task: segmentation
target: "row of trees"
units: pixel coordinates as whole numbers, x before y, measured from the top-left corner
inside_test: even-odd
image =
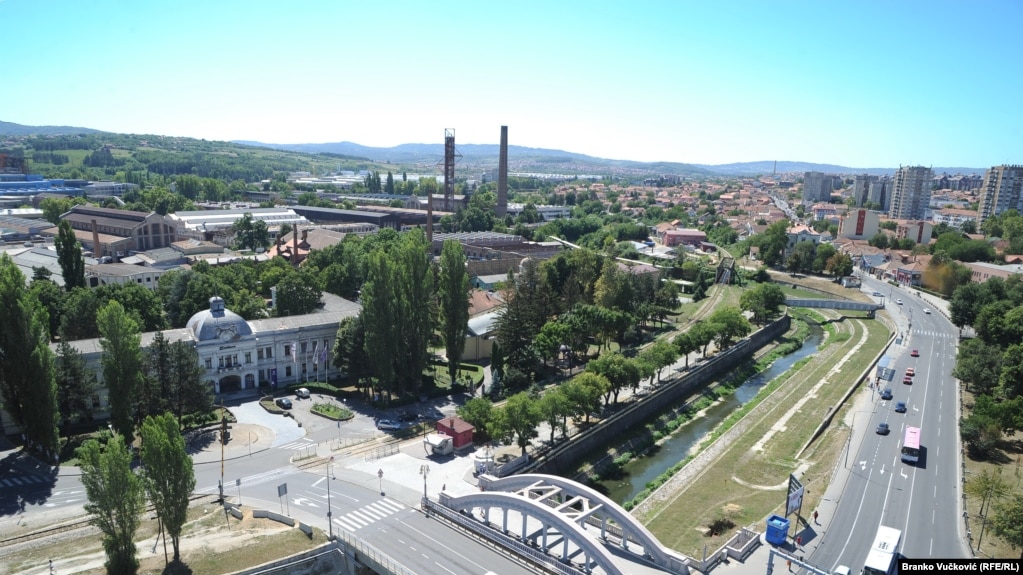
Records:
[[[54,353],[50,346],[50,319],[47,307],[39,298],[51,292],[40,288],[53,282],[36,279],[28,289],[17,266],[4,254],[0,258],[0,321],[6,328],[0,331],[0,351],[4,360],[0,364],[0,388],[5,409],[24,432],[31,448],[50,460],[55,460],[59,451],[59,426],[91,419],[98,388],[94,374],[78,351],[69,342],[69,338],[61,338]],[[86,325],[95,326],[103,349],[102,364],[103,379],[108,389],[112,422],[123,436],[131,437],[134,427],[147,415],[169,410],[179,417],[192,413],[208,413],[212,408],[212,397],[199,365],[196,351],[184,342],[167,343],[160,333],[144,353],[141,347],[140,324],[116,299],[111,298],[94,310],[91,316],[84,314],[77,320]],[[72,295],[90,293],[86,288],[76,288]]]
[[[142,441],[140,474],[132,470],[132,453],[122,436],[111,436],[104,444],[95,439],[87,441],[77,451],[82,473],[81,480],[88,499],[85,509],[91,514],[91,522],[101,530],[108,574],[134,574],[139,569],[135,536],[141,520],[147,498],[152,504],[160,523],[160,531],[171,538],[174,563],[180,562],[180,537],[187,515],[189,500],[196,484],[192,460],[188,453],[177,421],[172,414],[148,416],[141,426]]]
[[[553,442],[557,431],[566,432],[568,417],[588,420],[590,414],[599,409],[602,401],[605,406],[617,404],[620,392],[626,389],[636,389],[645,378],[660,381],[662,369],[674,363],[680,356],[699,351],[705,354],[712,341],[721,349],[726,349],[738,339],[747,336],[752,329],[749,323],[737,308],[725,307],[718,309],[704,321],[693,325],[690,329],[676,336],[673,341],[659,340],[646,347],[636,357],[627,357],[619,352],[605,353],[588,362],[584,372],[540,394],[537,388],[511,395],[502,407],[495,407],[489,398],[474,398],[458,409],[458,414],[486,436],[507,441],[514,441],[524,452],[530,441],[538,435],[536,428],[542,422],[547,422],[551,429],[550,441]]]
[[[469,281],[465,266],[466,261],[461,245],[450,239],[443,244],[439,265],[431,265],[425,234],[418,230],[400,236],[394,243],[377,246],[368,254],[366,276],[361,292],[363,311],[359,316],[340,322],[332,363],[359,383],[372,377],[382,391],[400,395],[419,390],[429,357],[428,349],[437,327],[442,336],[448,361],[448,374],[455,381],[467,334]]]
[[[966,283],[956,288],[950,306],[951,322],[960,327],[973,326],[978,337],[961,341],[952,375],[961,381],[975,397],[969,414],[960,421],[960,433],[971,457],[988,459],[997,457],[1005,434],[1023,429],[1023,315],[1023,279],[1016,275],[1006,279],[992,278],[982,284]],[[968,494],[981,499],[981,521],[986,523],[988,514],[993,507],[994,515],[990,522],[995,533],[1014,547],[1023,547],[1023,532],[1018,527],[1023,524],[1023,493],[1013,488],[997,474],[985,472],[968,480],[965,487]]]

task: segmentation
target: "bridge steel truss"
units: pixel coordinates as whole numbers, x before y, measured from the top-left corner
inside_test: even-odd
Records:
[[[545,553],[556,552],[560,543],[561,561],[570,562],[574,555],[583,554],[582,569],[588,573],[596,566],[609,575],[622,573],[610,548],[615,546],[640,562],[648,562],[673,573],[688,575],[690,559],[666,547],[628,512],[595,490],[565,478],[541,474],[522,474],[499,479],[488,475],[479,476],[482,492],[457,497],[441,496],[440,503],[448,508],[471,515],[476,510],[481,511],[484,522],[493,525],[489,517],[491,509],[499,509],[502,515],[500,528],[506,535],[509,531],[509,512],[521,514],[520,540],[525,543],[532,543]],[[542,526],[531,531],[526,522],[531,517]],[[599,529],[599,537],[587,530],[586,525]],[[629,549],[630,541],[641,549]],[[570,543],[578,550],[570,549]]]

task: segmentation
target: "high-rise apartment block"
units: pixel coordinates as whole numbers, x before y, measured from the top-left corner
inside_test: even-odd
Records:
[[[905,166],[899,168],[893,179],[890,205],[887,216],[894,219],[915,220],[921,220],[925,218],[930,199],[933,174],[930,168],[919,166]]]
[[[887,175],[881,177],[870,183],[867,201],[875,206],[879,206],[880,211],[887,212],[889,207],[891,196],[891,181]]]
[[[987,219],[1010,209],[1015,209],[1023,213],[1023,166],[1017,165],[1002,165],[993,167],[986,171],[979,197],[979,220],[981,225]]]
[[[814,203],[819,202],[829,202],[832,193],[835,187],[836,176],[826,174],[819,172],[804,172],[803,193],[802,197],[804,202]]]
[[[869,193],[872,185],[879,181],[879,177],[874,175],[863,174],[854,176],[853,198],[857,207],[864,206],[869,200]]]

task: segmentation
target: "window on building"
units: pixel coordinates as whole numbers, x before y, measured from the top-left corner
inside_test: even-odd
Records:
[[[287,377],[291,377],[292,375],[292,367],[289,365],[287,365],[285,371],[285,376]]]
[[[273,357],[273,347],[267,347],[266,350],[266,358],[268,359],[272,359]]]
[[[223,368],[225,367],[225,358],[223,357],[219,357],[218,360],[218,367],[222,369]]]
[[[212,369],[212,359],[210,358],[205,358],[205,368],[208,369]]]
[[[264,357],[264,349],[262,348],[258,348],[257,351],[257,360],[262,360]]]
[[[291,345],[289,344],[285,344],[284,347],[284,356],[286,357],[290,357],[291,355]]]
[[[317,346],[319,342],[314,340],[313,342],[312,340],[312,352],[315,353],[317,349]]]
[[[100,396],[97,394],[93,394],[91,398],[91,404],[93,409],[98,409],[101,407],[101,403]]]
[[[245,363],[248,364],[252,363],[251,354],[251,352],[245,352],[244,357],[245,355]]]
[[[232,364],[238,366],[236,365],[240,365],[239,358],[240,357],[236,354],[233,354],[235,355],[232,355]]]
[[[307,372],[307,365],[304,361],[302,364],[302,374],[306,374]]]
[[[301,345],[301,353],[304,354],[307,352],[307,342],[301,342],[300,347]]]

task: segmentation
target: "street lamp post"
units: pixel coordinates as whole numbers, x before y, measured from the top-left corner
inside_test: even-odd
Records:
[[[331,470],[333,463],[335,457],[331,456],[328,461],[328,467],[326,475],[327,481],[328,509],[327,517],[328,519],[329,539],[333,541],[332,522],[332,514],[331,501],[330,482]]]
[[[420,466],[420,473],[423,478],[423,503],[422,503],[424,512],[428,512],[427,478],[430,472],[430,468],[428,464],[424,464]]]

